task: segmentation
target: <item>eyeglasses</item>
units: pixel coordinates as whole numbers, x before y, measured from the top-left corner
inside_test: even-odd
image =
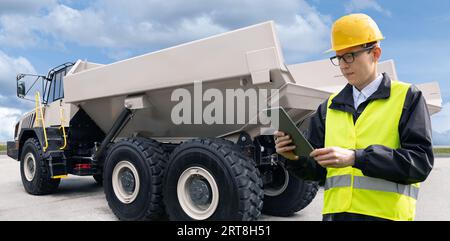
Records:
[[[343,60],[348,64],[354,62],[355,58],[356,57],[361,53],[367,51],[370,53],[370,51],[376,46],[374,45],[369,47],[368,47],[360,50],[348,53],[345,54],[341,56],[337,55],[330,58],[330,62],[331,61],[333,65],[338,66],[340,65],[340,61]]]

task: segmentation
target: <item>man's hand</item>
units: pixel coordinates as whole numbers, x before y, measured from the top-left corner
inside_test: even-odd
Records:
[[[281,131],[277,131],[274,133],[276,148],[276,152],[280,155],[290,160],[297,160],[300,158],[294,154],[293,151],[296,147],[296,146],[291,144],[292,140],[289,135]]]
[[[341,168],[349,166],[353,166],[355,162],[355,151],[338,147],[328,147],[326,148],[315,149],[310,155],[312,157],[323,167]]]

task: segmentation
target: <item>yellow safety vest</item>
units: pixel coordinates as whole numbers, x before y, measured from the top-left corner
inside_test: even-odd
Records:
[[[404,185],[382,179],[364,176],[361,170],[353,167],[344,168],[327,168],[327,173],[325,185],[323,214],[347,212],[373,216],[393,220],[413,220],[415,216],[416,202],[420,184]],[[392,81],[390,97],[386,99],[377,99],[370,102],[354,124],[352,113],[329,109],[332,100],[336,95],[329,97],[325,128],[325,147],[335,146],[350,149],[363,149],[374,144],[387,146],[393,149],[401,148],[398,126],[409,85],[398,81]]]

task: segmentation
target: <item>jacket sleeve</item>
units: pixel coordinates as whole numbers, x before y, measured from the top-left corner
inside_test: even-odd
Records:
[[[364,175],[384,179],[403,184],[410,184],[424,181],[432,169],[434,162],[432,147],[431,123],[428,109],[421,92],[413,84],[409,89],[406,97],[399,125],[399,131],[401,146],[399,149],[393,149],[380,145],[371,145],[364,149],[355,150],[355,167],[361,170]]]
[[[326,169],[319,165],[315,160],[311,158],[307,159],[302,159],[294,161],[290,160],[287,160],[287,168],[289,172],[293,175],[297,177],[305,180],[320,181],[324,181],[326,177]],[[325,128],[325,120],[328,100],[319,106],[315,114],[311,117],[309,125],[305,136],[314,148],[321,148],[324,146]]]

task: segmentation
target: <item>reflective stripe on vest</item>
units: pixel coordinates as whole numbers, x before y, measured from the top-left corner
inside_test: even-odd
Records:
[[[323,214],[345,212],[356,213],[394,220],[414,220],[416,203],[418,195],[418,184],[404,185],[377,178],[367,177],[359,169],[352,167],[344,168],[327,168],[327,176],[325,184]],[[382,145],[394,149],[400,148],[399,123],[409,85],[398,81],[391,81],[391,90],[389,98],[372,100],[354,123],[353,114],[329,108],[335,95],[329,98],[325,127],[325,147],[335,146],[348,149],[364,149],[371,145]]]
[[[419,191],[419,188],[411,185],[405,185],[392,182],[381,179],[364,176],[354,176],[353,188],[358,189],[362,189],[379,191],[390,192],[408,196],[417,200]],[[331,188],[342,187],[351,187],[351,175],[340,175],[338,176],[334,176],[326,179],[324,189],[327,190]]]

